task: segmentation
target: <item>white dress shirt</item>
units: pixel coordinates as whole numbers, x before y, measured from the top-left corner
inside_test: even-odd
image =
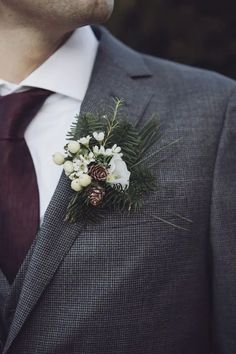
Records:
[[[97,52],[98,42],[90,27],[86,26],[76,30],[66,42],[49,58],[18,85],[0,80],[0,95],[2,96],[31,87],[37,87],[53,91],[54,93],[45,102],[41,109],[29,125],[25,133],[25,139],[30,151],[34,164],[36,172],[39,190],[40,202],[40,219],[42,224],[43,217],[49,203],[58,183],[63,168],[54,164],[52,160],[52,155],[56,152],[62,152],[66,141],[66,135],[70,128],[76,114],[80,113],[80,108],[88,87]]]

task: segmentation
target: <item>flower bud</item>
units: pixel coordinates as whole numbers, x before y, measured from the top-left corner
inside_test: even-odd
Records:
[[[103,141],[105,137],[105,133],[103,132],[95,132],[94,131],[93,136],[95,139],[96,140],[99,142],[102,142]]]
[[[80,138],[79,141],[82,145],[87,146],[88,146],[91,139],[91,137],[89,134],[88,136]]]

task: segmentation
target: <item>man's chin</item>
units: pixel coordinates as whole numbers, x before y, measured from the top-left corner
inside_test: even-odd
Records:
[[[94,13],[92,17],[94,17],[93,20],[91,19],[93,23],[94,24],[98,23],[97,24],[106,22],[111,16],[113,11],[114,5],[114,1],[112,0],[107,0],[105,1],[101,1],[101,3],[99,8],[96,12],[95,10]]]

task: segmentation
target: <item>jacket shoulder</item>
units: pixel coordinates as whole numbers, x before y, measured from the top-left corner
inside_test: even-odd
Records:
[[[94,30],[95,30],[100,41],[100,49],[106,57],[109,57],[114,64],[125,70],[128,75],[133,78],[146,77],[147,81],[142,81],[144,86],[147,85],[155,90],[155,88],[164,92],[169,92],[173,90],[179,93],[182,93],[183,97],[186,95],[201,96],[201,98],[206,96],[209,102],[214,98],[217,100],[224,97],[226,100],[231,96],[231,92],[236,88],[236,81],[225,76],[212,71],[196,68],[144,54],[138,52],[129,47],[110,34],[107,30],[102,27],[95,27]]]
[[[183,91],[187,89],[192,91],[210,92],[216,94],[221,94],[226,95],[236,88],[236,81],[216,72],[208,70],[198,68],[174,62],[144,54],[140,54],[145,64],[149,69],[152,72],[154,81],[165,83],[169,85],[177,87],[182,86]]]

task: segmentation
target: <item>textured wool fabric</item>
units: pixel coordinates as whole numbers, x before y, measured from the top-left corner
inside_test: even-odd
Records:
[[[28,148],[24,138],[24,133],[28,125],[41,107],[51,92],[43,89],[32,89],[24,92],[10,94],[0,98],[0,166],[1,170],[0,177],[0,238],[1,245],[0,250],[0,266],[10,283],[12,283],[22,263],[38,230],[39,224],[39,196],[36,175],[32,159]]]
[[[235,282],[236,262],[235,220],[236,212],[236,103],[235,82],[216,74],[141,55],[125,47],[102,29],[95,29],[101,35],[99,50],[92,79],[81,110],[96,112],[113,104],[113,97],[125,98],[123,114],[140,126],[153,114],[158,114],[162,128],[163,139],[154,147],[158,150],[179,138],[179,143],[160,151],[159,158],[149,161],[157,180],[158,190],[145,198],[144,208],[138,213],[131,215],[124,215],[108,212],[103,221],[97,225],[84,225],[83,220],[73,225],[63,221],[68,201],[72,193],[68,179],[63,174],[46,213],[44,221],[36,240],[18,274],[2,309],[2,320],[7,337],[2,339],[4,347],[2,354],[232,354],[236,351],[236,286]],[[176,225],[166,224],[162,219]]]
[[[7,298],[9,293],[10,289],[8,282],[1,270],[0,271],[0,352],[2,351],[3,347],[3,343],[6,337],[6,327],[3,321],[4,321],[4,315],[3,311],[5,304]]]

